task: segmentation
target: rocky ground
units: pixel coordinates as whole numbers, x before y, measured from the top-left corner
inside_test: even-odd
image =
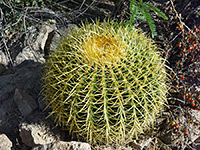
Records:
[[[45,8],[31,8],[27,9],[25,14],[26,22],[30,27],[17,32],[8,29],[16,29],[14,25],[7,29],[3,25],[3,15],[1,11],[1,23],[0,64],[0,150],[50,150],[57,149],[64,150],[68,149],[70,150],[74,149],[80,150],[101,149],[110,150],[116,148],[110,147],[91,147],[88,143],[72,141],[67,132],[62,130],[60,126],[56,126],[52,118],[48,117],[50,110],[45,109],[46,105],[43,101],[43,97],[40,93],[42,84],[41,77],[46,56],[55,46],[56,41],[60,40],[60,35],[67,33],[67,28],[79,23],[88,18],[96,18],[115,17],[119,19],[127,18],[124,13],[128,11],[128,1],[124,0],[116,6],[113,1],[107,0],[103,0],[96,2],[89,0],[84,3],[80,0],[72,1],[72,0],[65,3]],[[147,133],[141,136],[140,140],[135,141],[126,147],[117,149],[124,149],[129,150],[134,149],[146,149],[150,150],[157,149],[187,149],[200,149],[198,145],[200,142],[200,114],[199,110],[192,109],[188,111],[195,119],[196,125],[191,124],[187,132],[191,134],[186,138],[177,136],[173,131],[169,119],[169,113],[163,114],[163,116],[157,120],[156,128],[152,132],[153,134]],[[177,44],[179,31],[176,29],[178,20],[175,13],[172,8],[170,1],[157,0],[152,2],[169,16],[168,22],[154,16],[156,24],[158,35],[155,39],[164,51],[168,52],[167,46]],[[200,12],[200,4],[199,0],[187,1],[176,0],[177,11],[182,14],[187,25],[192,29],[196,26],[200,25],[200,18],[195,11]],[[171,54],[168,59],[170,67],[176,69],[173,63],[178,57]],[[147,23],[143,22],[138,22],[139,26],[149,33]],[[179,119],[184,124],[188,118],[183,115]],[[176,144],[181,137],[185,144],[181,146]],[[200,81],[196,80],[195,88],[199,89]],[[59,14],[57,10],[61,11]]]

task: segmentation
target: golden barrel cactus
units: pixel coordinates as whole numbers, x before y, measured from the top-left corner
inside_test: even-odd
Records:
[[[65,127],[80,140],[84,140],[92,144],[100,143],[101,144],[124,144],[133,140],[131,139],[149,128],[154,124],[155,119],[164,108],[164,104],[166,103],[167,85],[166,86],[167,76],[165,66],[165,62],[158,51],[153,41],[144,34],[141,30],[127,26],[125,27],[120,24],[113,21],[109,21],[99,22],[98,21],[91,23],[85,23],[80,27],[76,27],[64,38],[59,43],[57,49],[51,53],[45,65],[45,70],[43,76],[43,93],[48,107],[52,109],[51,114],[57,123]]]

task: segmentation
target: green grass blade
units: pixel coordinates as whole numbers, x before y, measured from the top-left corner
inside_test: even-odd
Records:
[[[133,24],[135,20],[135,16],[137,16],[137,8],[136,4],[134,0],[131,0],[130,5],[130,10],[131,16],[129,22],[130,20],[130,24]]]
[[[145,5],[142,4],[142,9],[138,9],[145,17],[149,25],[150,29],[152,33],[152,35],[153,39],[155,35],[156,36],[157,35],[156,28],[155,23],[154,25],[154,20],[153,20],[151,15],[148,9]]]
[[[130,5],[130,13],[135,14],[136,12],[136,4],[134,0],[131,0]]]
[[[163,19],[168,20],[168,17],[159,9],[153,5],[149,3],[143,3],[150,8],[156,13],[163,18]]]

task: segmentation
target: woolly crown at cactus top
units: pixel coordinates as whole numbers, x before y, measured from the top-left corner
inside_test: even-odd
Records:
[[[123,26],[119,23],[112,21],[105,21],[103,22],[95,21],[92,23],[85,23],[80,27],[75,27],[63,40],[59,42],[58,47],[50,55],[45,65],[45,71],[43,75],[43,93],[48,106],[52,111],[50,115],[54,117],[56,122],[69,130],[72,135],[75,135],[78,140],[83,140],[93,144],[118,144],[122,145],[132,141],[133,138],[144,132],[152,127],[156,118],[164,108],[166,103],[167,87],[166,83],[167,77],[165,66],[165,61],[160,55],[160,53],[152,40],[145,35],[141,30],[133,27]]]

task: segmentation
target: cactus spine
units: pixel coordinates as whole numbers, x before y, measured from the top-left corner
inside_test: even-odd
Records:
[[[164,110],[163,106],[166,101],[167,87],[166,82],[167,78],[164,61],[154,44],[155,43],[137,28],[124,27],[115,22],[105,21],[101,23],[97,21],[90,24],[86,23],[79,28],[77,27],[68,34],[68,38],[63,38],[55,51],[51,53],[45,65],[43,92],[46,101],[51,110],[56,122],[66,127],[71,133],[75,133],[78,139],[83,139],[92,144],[100,143],[101,144],[124,144],[132,140],[133,136],[136,136],[148,129],[152,126],[159,113]]]

